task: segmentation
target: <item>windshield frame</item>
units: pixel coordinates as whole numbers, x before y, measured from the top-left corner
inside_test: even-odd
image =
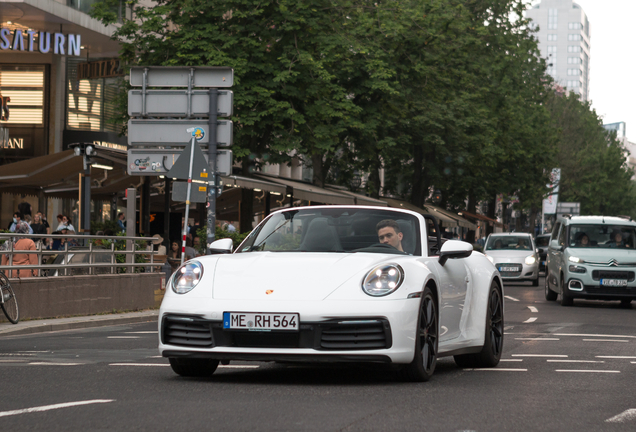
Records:
[[[511,233],[513,234],[497,235],[490,235],[487,240],[486,244],[484,246],[484,252],[489,251],[489,252],[496,251],[518,251],[535,252],[535,248],[534,241],[530,235],[526,233]],[[506,247],[498,249],[493,248],[494,244],[499,240],[503,240],[505,239],[525,239],[528,243],[526,248],[518,248],[520,249]]]
[[[619,224],[597,223],[587,222],[589,223],[583,223],[569,224],[567,232],[567,240],[566,244],[568,248],[581,249],[615,249],[636,250],[635,239],[636,241],[636,226],[627,224]],[[616,243],[612,239],[617,231],[623,232],[631,231],[631,235],[622,235],[622,243],[627,246],[611,246]],[[598,236],[599,231],[592,231],[601,227],[603,231],[609,232],[609,236],[607,240],[601,242]],[[581,233],[588,237],[589,245],[585,246],[580,243],[581,239]]]

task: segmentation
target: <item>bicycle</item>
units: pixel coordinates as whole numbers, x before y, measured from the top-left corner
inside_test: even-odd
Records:
[[[14,292],[8,279],[3,271],[0,271],[0,306],[9,321],[14,324],[17,324],[19,320],[19,311],[16,297]]]

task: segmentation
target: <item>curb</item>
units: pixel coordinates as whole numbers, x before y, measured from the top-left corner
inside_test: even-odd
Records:
[[[83,320],[73,319],[68,319],[74,321],[54,322],[57,320],[48,320],[48,322],[26,322],[24,327],[20,326],[21,322],[15,327],[0,328],[0,337],[7,336],[25,335],[48,332],[87,328],[101,327],[135,323],[150,322],[157,322],[158,316],[158,311],[154,313],[140,316],[124,316],[108,318],[103,318],[87,317]]]

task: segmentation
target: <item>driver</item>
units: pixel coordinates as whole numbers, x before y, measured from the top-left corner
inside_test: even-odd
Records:
[[[394,220],[387,219],[381,221],[376,225],[376,229],[378,234],[379,242],[383,244],[388,244],[394,247],[399,251],[404,252],[402,245],[403,234],[400,229],[399,224]]]

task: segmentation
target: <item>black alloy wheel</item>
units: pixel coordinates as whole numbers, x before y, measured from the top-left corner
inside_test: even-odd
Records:
[[[16,297],[14,292],[11,286],[9,281],[4,273],[0,271],[0,296],[2,296],[2,301],[0,302],[0,306],[8,320],[13,324],[17,324],[19,320],[19,311]]]
[[[563,306],[572,306],[573,304],[573,298],[567,294],[567,288],[565,285],[565,283],[563,275],[561,275],[560,288],[561,286],[561,297],[560,304]]]
[[[486,323],[484,345],[480,353],[459,355],[453,356],[457,366],[471,368],[494,367],[499,363],[503,351],[504,337],[504,325],[503,302],[501,291],[495,281],[493,281],[491,287],[488,300],[487,319]]]
[[[549,284],[549,275],[546,268],[545,281],[545,299],[549,301],[556,301],[559,294],[555,292],[550,289]]]
[[[413,361],[409,364],[402,367],[401,372],[404,379],[409,381],[420,382],[424,382],[430,380],[434,372],[437,363],[438,341],[438,311],[437,303],[430,288],[427,286],[424,291],[420,305],[420,310],[418,318],[418,323],[414,357]]]
[[[631,305],[632,299],[622,299],[620,302],[620,306],[623,308],[631,308]]]

